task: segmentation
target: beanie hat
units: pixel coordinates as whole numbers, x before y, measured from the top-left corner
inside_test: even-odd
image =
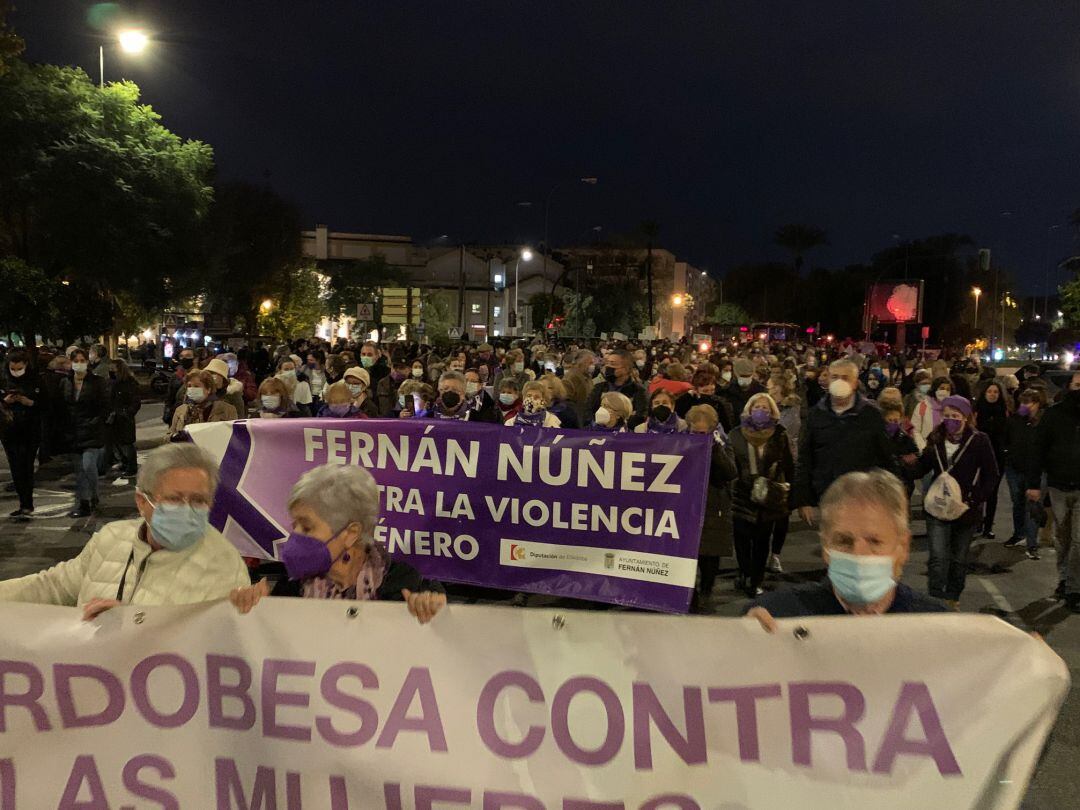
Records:
[[[754,363],[745,358],[737,358],[734,362],[733,367],[736,375],[742,377],[750,377],[754,375],[755,369]]]
[[[963,413],[966,417],[970,417],[972,413],[972,406],[970,401],[966,398],[960,395],[951,395],[943,400],[942,407],[951,407]]]

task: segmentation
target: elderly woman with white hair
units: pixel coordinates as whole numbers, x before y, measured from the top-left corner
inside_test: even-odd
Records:
[[[139,470],[135,498],[140,518],[110,522],[91,537],[78,556],[35,574],[0,583],[0,600],[83,607],[85,620],[110,608],[122,604],[151,605],[189,604],[225,598],[235,587],[251,583],[247,568],[234,546],[207,522],[218,480],[218,466],[205,451],[189,442],[164,445],[150,452]]]
[[[288,503],[292,532],[278,550],[280,562],[266,564],[258,571],[266,577],[253,585],[235,589],[229,596],[241,613],[247,613],[266,595],[324,599],[405,601],[409,612],[422,623],[430,621],[447,602],[441,583],[425,579],[407,563],[391,559],[385,549],[374,540],[374,529],[379,519],[379,494],[374,478],[364,468],[328,464],[309,470],[293,487]]]
[[[780,413],[775,401],[768,394],[758,393],[749,397],[743,410],[741,424],[730,435],[737,471],[733,489],[733,526],[734,542],[739,571],[735,585],[752,597],[760,595],[771,548],[771,541],[777,522],[787,518],[790,508],[789,489],[794,476],[794,460],[790,441],[783,426],[779,423]]]

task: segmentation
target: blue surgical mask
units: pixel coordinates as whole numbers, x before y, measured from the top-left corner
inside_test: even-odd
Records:
[[[517,399],[516,395],[509,393],[500,393],[499,398],[500,402],[504,405],[508,406],[513,404]]]
[[[185,504],[154,504],[147,496],[147,500],[154,508],[150,523],[150,528],[154,538],[166,549],[173,551],[181,551],[194,545],[205,535],[209,524],[209,509]]]
[[[864,605],[878,602],[895,587],[894,570],[894,561],[892,557],[869,555],[856,555],[829,549],[828,575],[835,592],[842,600],[851,604]]]

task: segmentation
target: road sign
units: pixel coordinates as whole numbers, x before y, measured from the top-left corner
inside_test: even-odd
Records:
[[[453,326],[448,329],[448,337],[452,340],[459,340],[462,335],[462,328],[459,326]]]
[[[357,320],[364,322],[370,322],[375,320],[374,315],[374,303],[361,303],[357,305]]]

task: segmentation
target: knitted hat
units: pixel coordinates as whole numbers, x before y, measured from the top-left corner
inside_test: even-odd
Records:
[[[950,395],[943,400],[942,405],[943,408],[948,407],[954,408],[962,413],[967,417],[971,416],[972,412],[972,406],[970,401],[965,397],[958,395]]]
[[[342,378],[346,380],[351,377],[358,379],[367,387],[370,388],[370,376],[368,371],[360,367],[353,367],[348,369],[347,369]]]

